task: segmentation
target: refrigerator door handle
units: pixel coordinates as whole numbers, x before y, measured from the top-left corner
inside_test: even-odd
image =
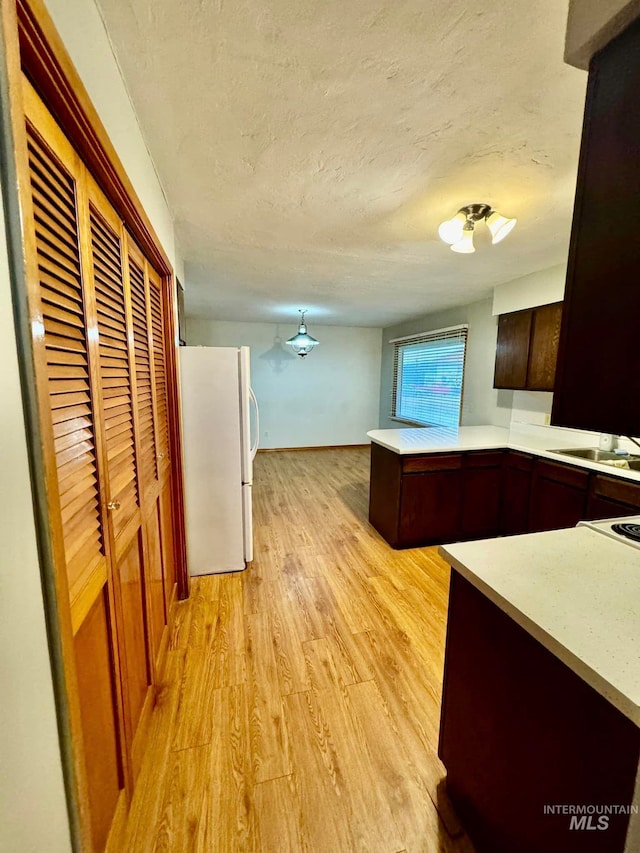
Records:
[[[254,405],[255,411],[255,438],[254,443],[251,447],[250,452],[251,460],[255,459],[259,444],[260,425],[259,412],[259,408],[257,400],[252,388],[250,386],[249,391],[250,398]]]

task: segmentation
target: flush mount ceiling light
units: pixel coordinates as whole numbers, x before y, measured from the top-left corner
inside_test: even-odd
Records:
[[[476,203],[461,208],[453,218],[440,224],[438,232],[441,239],[450,245],[452,251],[464,254],[469,254],[475,252],[473,237],[476,223],[484,219],[492,236],[492,243],[496,244],[503,240],[513,229],[517,222],[516,218],[511,219],[503,216],[486,204],[482,203]]]
[[[305,315],[308,309],[298,309],[301,316],[301,321],[299,325],[297,334],[286,341],[286,344],[292,347],[295,353],[302,358],[309,354],[320,342],[308,334],[305,322]]]

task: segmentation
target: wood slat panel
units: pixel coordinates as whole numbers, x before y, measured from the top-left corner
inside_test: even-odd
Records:
[[[136,383],[136,402],[139,415],[140,431],[141,475],[144,488],[148,488],[158,477],[154,413],[151,389],[151,378],[149,331],[147,317],[147,305],[144,269],[130,255],[129,264],[135,355]]]
[[[120,258],[121,249],[120,236],[114,232],[94,205],[90,204],[89,218],[90,222],[92,259],[99,334],[100,371],[103,402],[103,415],[107,456],[110,500],[120,503],[112,516],[115,534],[120,533],[139,505],[131,392],[130,369],[127,346],[127,330],[123,274]],[[114,353],[119,353],[121,368],[114,377],[112,366]]]
[[[168,412],[167,379],[162,284],[160,276],[149,266],[148,278],[149,282],[149,297],[152,331],[153,365],[155,392],[157,443],[158,456],[161,461],[168,462],[169,443],[168,434]]]
[[[30,172],[35,221],[35,233],[48,374],[48,386],[54,434],[63,537],[69,589],[77,587],[98,563],[104,560],[105,551],[101,520],[92,401],[88,372],[85,307],[83,301],[76,209],[76,189],[74,179],[29,125],[27,129]]]

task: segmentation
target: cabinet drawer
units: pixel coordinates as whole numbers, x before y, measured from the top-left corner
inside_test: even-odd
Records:
[[[418,473],[432,471],[455,470],[462,468],[462,454],[431,454],[422,456],[404,456],[402,464],[403,473]]]
[[[465,454],[464,463],[466,468],[486,468],[501,467],[503,458],[503,451],[473,451]]]
[[[506,456],[505,460],[505,464],[509,467],[528,472],[532,471],[534,460],[533,456],[517,451],[509,451]]]
[[[640,508],[640,484],[635,483],[620,479],[612,478],[598,474],[593,478],[591,489],[592,494],[601,497],[627,504],[632,507]]]
[[[542,477],[579,489],[586,488],[589,474],[586,471],[559,463],[551,462],[544,460],[538,460],[535,467],[535,472],[537,476]]]

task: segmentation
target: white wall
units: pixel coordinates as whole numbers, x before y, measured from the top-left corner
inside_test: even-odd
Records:
[[[0,491],[0,680],[2,695],[0,707],[0,849],[17,853],[61,853],[71,850],[58,739],[33,513],[6,252],[4,222],[0,205],[0,397],[2,404],[0,415],[0,470],[3,476]]]
[[[283,342],[295,332],[295,324],[238,323],[187,318],[187,341],[189,345],[236,346],[247,345],[251,347],[252,384],[260,407],[260,447],[277,448],[358,444],[369,442],[365,432],[378,426],[381,342],[381,330],[372,328],[325,326],[310,326],[309,332],[321,342],[307,358],[301,359],[290,352]]]
[[[632,20],[640,15],[640,0],[570,0],[565,46],[565,61],[579,68],[588,69],[590,60],[595,53],[602,48],[625,28]]]
[[[379,424],[381,428],[403,428],[402,423],[392,419],[391,414],[393,372],[393,345],[389,343],[390,339],[465,323],[469,325],[467,351],[465,365],[463,406],[461,418],[462,425],[475,425],[490,424],[509,427],[513,392],[495,390],[493,386],[497,332],[497,319],[492,314],[492,301],[487,299],[425,316],[383,330],[381,373],[381,386]]]
[[[184,284],[183,264],[175,240],[172,215],[149,153],[98,9],[93,0],[45,0],[46,6],[123,165],[176,273]]]
[[[499,285],[494,288],[492,314],[497,315],[561,301],[564,297],[566,273],[566,263],[543,270],[528,275]]]

